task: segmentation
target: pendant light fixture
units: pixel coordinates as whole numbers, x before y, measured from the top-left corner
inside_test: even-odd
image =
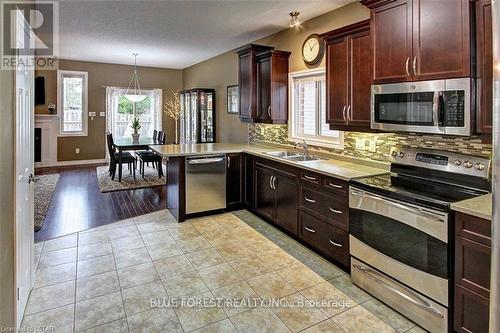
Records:
[[[138,77],[136,61],[138,54],[139,53],[133,53],[134,59],[134,70],[132,78],[129,84],[125,94],[124,97],[131,102],[135,103],[136,102],[140,102],[144,100],[147,96],[142,94],[139,82],[139,77]],[[133,85],[133,92],[131,89],[132,83]]]

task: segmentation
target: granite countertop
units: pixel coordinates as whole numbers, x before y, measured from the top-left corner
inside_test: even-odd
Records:
[[[345,159],[341,160],[324,156],[320,156],[327,159],[321,160],[297,162],[265,154],[265,152],[287,150],[292,150],[287,149],[251,144],[213,143],[211,144],[192,144],[170,145],[164,145],[150,146],[154,151],[164,157],[191,156],[213,154],[239,153],[243,152],[296,167],[345,180],[349,180],[355,178],[378,175],[388,173],[388,169],[379,168],[366,165],[358,160],[349,161]]]
[[[488,220],[492,221],[492,194],[488,194],[469,199],[452,204],[451,207],[453,210]]]

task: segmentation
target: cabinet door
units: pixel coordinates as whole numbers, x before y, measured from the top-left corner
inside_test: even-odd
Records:
[[[272,186],[272,180],[273,172],[265,168],[257,167],[255,169],[255,210],[270,220],[274,220],[275,198],[275,192]]]
[[[253,156],[245,154],[245,190],[244,189],[245,197],[245,204],[249,206],[250,208],[254,208],[254,169],[255,165]]]
[[[297,181],[298,180],[276,174],[275,175],[274,187],[276,188],[276,202],[275,223],[276,223],[291,233],[297,236],[297,220],[298,204]]]
[[[476,27],[477,71],[477,133],[492,133],[492,120],[493,114],[492,107],[493,81],[492,76],[493,72],[492,39],[492,23],[491,0],[478,0],[476,3]]]
[[[371,13],[371,22],[373,57],[373,79],[374,83],[385,83],[411,81],[412,77],[410,71],[410,62],[412,55],[412,0],[398,0],[373,9]]]
[[[346,113],[347,109],[348,85],[348,45],[347,38],[343,38],[332,42],[327,46],[327,75],[326,79],[327,85],[327,105],[328,109],[326,122],[332,125],[347,125],[347,120]]]
[[[455,295],[454,318],[454,331],[462,333],[484,333],[488,332],[489,318],[489,303],[488,299],[481,296],[458,285],[455,285]]]
[[[228,208],[233,208],[238,206],[242,204],[243,200],[243,172],[242,154],[227,154],[226,190],[227,204]]]
[[[413,57],[411,63],[414,81],[420,80],[443,79],[470,76],[470,19],[469,0],[413,0]]]
[[[371,88],[372,66],[371,61],[372,57],[370,32],[368,31],[354,35],[349,38],[350,52],[350,65],[349,67],[351,72],[349,76],[350,80],[349,85],[349,104],[348,111],[349,127],[354,127],[353,130],[357,130],[356,127],[369,129],[371,117]]]
[[[252,86],[253,74],[252,74],[254,63],[253,65],[252,55],[249,51],[248,53],[240,55],[239,60],[239,71],[238,75],[239,87],[239,113],[241,120],[248,121],[252,119]]]
[[[258,121],[268,123],[272,121],[271,116],[271,109],[272,105],[271,94],[271,56],[266,56],[264,57],[258,57],[257,64],[257,99],[258,103],[257,112],[257,117]]]

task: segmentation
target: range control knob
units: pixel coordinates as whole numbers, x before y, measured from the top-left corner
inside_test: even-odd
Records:
[[[484,170],[485,166],[483,163],[479,162],[477,163],[476,164],[476,169],[480,171]]]
[[[467,168],[471,168],[473,165],[474,164],[470,161],[468,160],[464,162],[464,166]]]
[[[399,151],[399,157],[402,158],[405,156],[405,153],[401,151],[400,153]]]
[[[396,157],[398,155],[397,151],[393,150],[395,151],[392,151],[391,155],[394,157]]]
[[[454,162],[454,164],[457,166],[459,166],[463,163],[459,160],[457,158]]]

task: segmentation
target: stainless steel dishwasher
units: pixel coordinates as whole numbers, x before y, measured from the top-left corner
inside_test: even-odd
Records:
[[[226,208],[226,155],[206,155],[186,158],[185,174],[186,176],[186,213],[189,214]]]

